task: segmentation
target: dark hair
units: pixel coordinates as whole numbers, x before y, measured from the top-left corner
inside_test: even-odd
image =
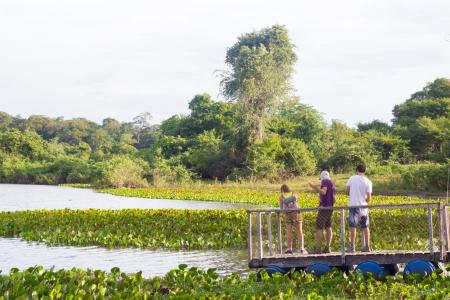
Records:
[[[365,173],[366,169],[365,165],[361,164],[359,164],[358,166],[357,164],[356,171],[360,173]]]
[[[292,192],[290,188],[285,184],[284,183],[281,187],[281,192],[284,193]]]

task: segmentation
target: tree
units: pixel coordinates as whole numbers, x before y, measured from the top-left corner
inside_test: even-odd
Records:
[[[358,126],[358,131],[362,132],[366,132],[371,130],[375,131],[379,133],[386,134],[390,133],[392,131],[392,127],[388,124],[379,120],[373,120],[373,121],[365,123],[358,123],[357,128]]]
[[[432,82],[433,83],[428,83],[422,90],[415,93],[407,101],[413,100],[434,99],[445,98],[449,98],[450,96],[450,79],[446,78],[437,78],[437,79]]]
[[[286,27],[279,25],[275,25],[264,29],[242,35],[234,45],[228,49],[225,62],[231,70],[223,74],[221,82],[222,92],[226,98],[238,102],[241,115],[248,134],[248,140],[252,142],[263,139],[264,126],[269,113],[275,109],[277,102],[291,90],[290,80],[293,72],[293,66],[297,59],[294,49],[294,45],[290,42]]]
[[[400,104],[395,106],[393,110],[394,119],[393,120],[395,133],[401,137],[408,140],[412,153],[416,155],[419,159],[430,159],[440,161],[444,161],[449,155],[448,147],[450,114],[450,80],[445,78],[438,78],[434,82],[430,83],[420,91],[413,94],[411,98]]]
[[[136,129],[137,129],[136,136],[137,143],[140,143],[140,138],[143,133],[150,125],[150,121],[152,117],[150,113],[148,112],[144,112],[133,118],[133,123]]]

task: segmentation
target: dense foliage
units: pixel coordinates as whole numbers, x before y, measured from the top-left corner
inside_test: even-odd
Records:
[[[412,277],[404,278],[399,275],[395,277],[389,277],[384,281],[378,281],[370,277],[366,278],[353,274],[348,275],[335,271],[318,278],[302,272],[293,272],[283,276],[277,274],[271,277],[264,273],[259,281],[253,272],[247,278],[234,273],[226,276],[219,276],[214,269],[203,270],[181,264],[178,269],[171,270],[163,277],[144,278],[141,273],[127,274],[114,267],[109,273],[98,270],[83,270],[74,268],[70,270],[45,270],[40,266],[27,269],[23,271],[14,268],[7,274],[0,276],[0,294],[6,299],[150,299],[263,299],[382,299],[445,299],[450,292],[450,277],[439,273],[434,273],[430,276],[423,278]]]
[[[93,183],[101,186],[130,187],[192,181],[199,179],[212,179],[241,181],[266,179],[275,181],[291,177],[315,174],[323,168],[338,173],[353,171],[356,164],[363,163],[370,168],[382,166],[428,162],[441,164],[443,170],[448,167],[450,132],[450,79],[439,78],[394,107],[392,125],[376,120],[359,124],[356,129],[336,120],[327,125],[320,113],[291,93],[289,85],[296,57],[285,26],[277,25],[242,35],[226,54],[226,62],[229,68],[222,80],[223,94],[232,102],[215,101],[207,94],[196,94],[189,103],[190,114],[186,115],[175,115],[156,125],[150,125],[151,114],[144,113],[134,118],[132,122],[120,122],[108,117],[100,124],[81,118],[69,120],[36,115],[25,118],[0,112],[0,182],[52,184],[65,183]],[[437,179],[417,186],[414,171],[399,173],[395,167],[394,174],[400,176],[405,188],[441,191],[444,172],[433,165],[423,164],[421,170]]]

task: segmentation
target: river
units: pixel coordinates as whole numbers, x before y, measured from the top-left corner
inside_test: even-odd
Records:
[[[242,250],[186,251],[153,251],[138,249],[106,249],[98,247],[50,247],[42,243],[28,242],[20,239],[8,238],[0,238],[0,269],[4,275],[13,267],[21,269],[41,264],[47,268],[54,267],[58,269],[76,267],[86,269],[98,269],[108,271],[113,267],[119,267],[123,272],[131,273],[142,271],[145,276],[162,275],[181,264],[202,268],[216,268],[219,273],[226,274],[233,272],[242,273],[248,271],[246,251]],[[107,209],[141,208],[148,209],[172,208],[181,209],[233,209],[256,208],[253,205],[203,201],[171,200],[151,199],[115,196],[96,192],[90,189],[84,189],[67,187],[36,185],[22,185],[0,184],[0,210],[7,211],[45,209],[86,209],[90,208]]]

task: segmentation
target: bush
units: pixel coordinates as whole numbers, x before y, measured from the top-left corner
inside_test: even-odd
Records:
[[[163,157],[161,148],[153,148],[150,158],[150,168],[148,176],[149,181],[154,185],[158,185],[168,183],[184,183],[191,182],[195,176],[193,172],[189,170],[182,164],[181,160],[181,156],[175,156],[169,159]]]
[[[436,190],[437,191],[446,191],[447,187],[447,183],[449,164],[442,164],[429,163],[423,164],[411,165],[400,173],[402,187],[406,189],[414,189],[424,191]]]
[[[114,156],[109,160],[103,161],[96,164],[97,173],[98,179],[96,183],[97,187],[114,187],[118,188],[125,187],[143,187],[148,185],[147,181],[143,177],[145,168],[148,164],[146,162],[140,159],[134,159],[123,156]]]
[[[286,165],[286,170],[288,174],[297,175],[301,176],[314,174],[316,170],[316,166],[317,162],[312,153],[308,149],[305,143],[298,139],[284,138],[281,143],[282,147],[284,151],[284,161]]]

